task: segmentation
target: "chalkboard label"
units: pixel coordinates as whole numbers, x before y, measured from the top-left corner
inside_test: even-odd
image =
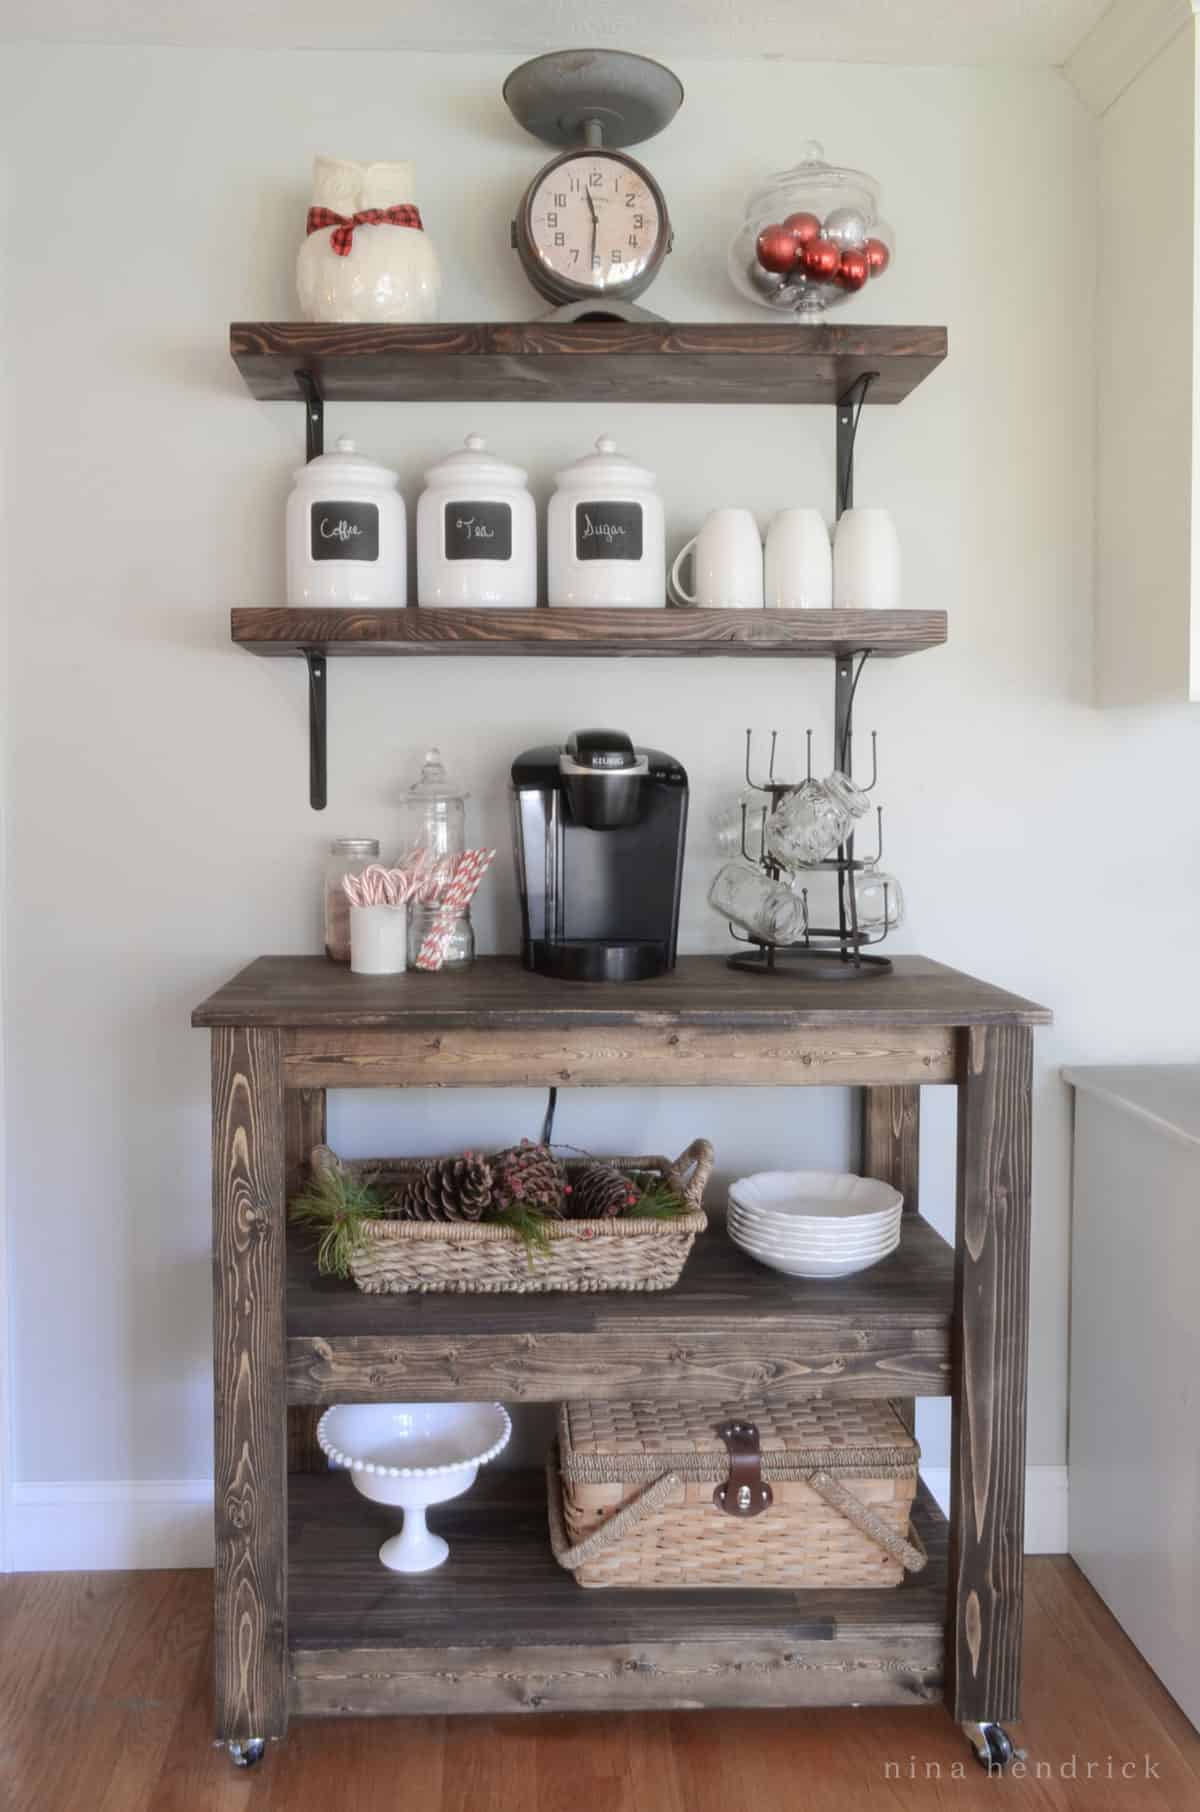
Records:
[[[643,513],[641,504],[630,502],[580,502],[576,507],[576,555],[579,560],[640,561],[643,551]]]
[[[448,561],[465,560],[508,561],[512,555],[512,508],[507,502],[448,502],[445,507],[445,557]]]
[[[330,560],[376,562],[379,558],[379,509],[374,503],[340,502],[314,502],[311,507],[311,556],[314,561]]]

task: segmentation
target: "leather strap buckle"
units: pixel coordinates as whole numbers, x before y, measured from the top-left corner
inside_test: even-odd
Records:
[[[756,1425],[748,1421],[733,1420],[717,1426],[716,1433],[726,1447],[729,1464],[728,1480],[714,1490],[713,1501],[717,1508],[736,1518],[749,1518],[760,1514],[771,1506],[774,1497],[771,1488],[762,1478],[759,1434]]]

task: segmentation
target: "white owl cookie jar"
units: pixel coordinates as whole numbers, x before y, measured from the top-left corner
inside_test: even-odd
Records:
[[[413,167],[410,163],[359,163],[325,156],[314,159],[312,203],[297,263],[297,288],[302,315],[307,320],[329,323],[421,323],[436,319],[441,281],[437,257],[423,227],[415,199]]]

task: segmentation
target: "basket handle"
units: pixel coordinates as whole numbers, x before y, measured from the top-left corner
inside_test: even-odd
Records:
[[[680,1182],[685,1198],[698,1210],[702,1209],[703,1194],[712,1172],[714,1161],[714,1147],[708,1140],[700,1138],[691,1142],[675,1162],[673,1168]]]
[[[909,1572],[920,1572],[927,1565],[927,1554],[915,1529],[910,1530],[913,1540],[906,1540],[857,1499],[843,1484],[826,1471],[818,1470],[806,1475],[806,1482],[833,1508],[870,1539],[874,1541]]]
[[[572,1571],[617,1542],[656,1510],[683,1483],[677,1474],[667,1473],[653,1481],[636,1497],[622,1507],[613,1517],[576,1544],[569,1545],[560,1507],[561,1488],[557,1467],[557,1449],[552,1447],[547,1459],[547,1472],[549,1488],[551,1546],[556,1559],[562,1567]]]

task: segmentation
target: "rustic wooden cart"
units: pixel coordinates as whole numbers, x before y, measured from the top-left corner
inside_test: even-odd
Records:
[[[927,1703],[940,1694],[984,1754],[1004,1756],[1002,1721],[1019,1715],[1030,1184],[1031,1028],[1049,1019],[1042,1008],[920,957],[897,958],[894,975],[838,985],[794,975],[777,981],[732,972],[719,957],[691,956],[663,980],[593,988],[525,974],[515,959],[485,958],[464,975],[357,978],[317,957],[260,958],[196,1010],[194,1024],[212,1029],[216,1456],[216,1734],[242,1762],[285,1733],[289,1715]],[[700,1240],[678,1288],[659,1296],[368,1297],[315,1275],[308,1254],[290,1247],[284,1205],[311,1147],[324,1137],[326,1089],[405,1086],[718,1087],[833,1085],[863,1089],[863,1168],[903,1189],[907,1212],[900,1250],[873,1270],[833,1284],[790,1280],[756,1267],[714,1228]],[[371,1507],[331,1476],[301,1468],[309,1463],[306,1414],[331,1401],[497,1398],[512,1403],[549,1402],[574,1395],[733,1399],[761,1391],[909,1397],[950,1394],[953,1406],[950,1522],[923,1492],[917,1516],[931,1564],[893,1592],[583,1592],[555,1565],[547,1541],[543,1476],[500,1472],[441,1515],[463,1538],[447,1568],[424,1578],[382,1579]],[[953,1248],[918,1214],[919,1087],[930,1083],[958,1089],[958,1228]]]

